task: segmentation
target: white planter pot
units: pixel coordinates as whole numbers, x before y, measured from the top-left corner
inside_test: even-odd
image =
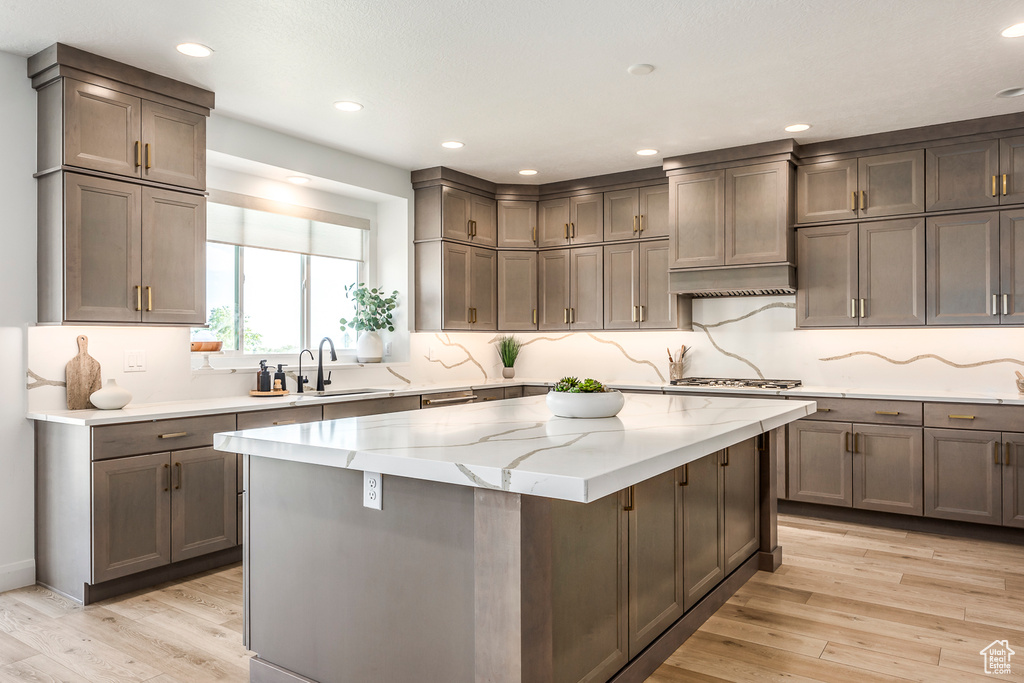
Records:
[[[573,418],[606,418],[616,416],[624,404],[624,397],[618,390],[596,393],[571,393],[550,391],[547,395],[546,401],[548,407],[555,416]]]
[[[357,361],[361,363],[378,363],[382,361],[383,353],[383,343],[377,331],[362,331],[359,335],[356,347]]]
[[[118,385],[114,379],[109,379],[104,387],[90,395],[90,400],[95,407],[104,410],[113,410],[122,408],[130,402],[133,394]]]
[[[502,367],[502,374],[503,378],[508,379],[513,379],[515,375],[514,367]]]

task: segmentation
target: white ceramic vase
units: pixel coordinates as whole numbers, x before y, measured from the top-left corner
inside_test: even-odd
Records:
[[[547,395],[546,402],[548,407],[555,416],[570,418],[606,418],[616,416],[624,404],[623,394],[616,390],[593,393],[574,393],[550,391]]]
[[[383,353],[383,343],[378,332],[365,330],[360,333],[357,342],[356,349],[357,361],[361,363],[378,363],[382,361]]]
[[[118,385],[114,379],[109,379],[104,387],[90,395],[90,400],[96,408],[106,410],[112,410],[121,409],[131,401],[132,395],[129,391]]]

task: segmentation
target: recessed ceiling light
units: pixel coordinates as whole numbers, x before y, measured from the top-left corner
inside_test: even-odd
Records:
[[[289,176],[285,179],[289,182],[298,185],[306,184],[311,180],[307,177],[301,176]]]
[[[519,171],[519,174],[525,176],[532,176],[537,174],[538,172],[537,170],[529,169],[524,169]]]
[[[338,110],[348,112],[355,112],[361,110],[364,106],[356,102],[348,101],[338,101],[333,104]]]
[[[788,126],[783,129],[787,132],[800,132],[808,130],[811,126],[808,124],[795,124]]]
[[[213,50],[207,46],[196,43],[183,43],[176,46],[177,51],[188,56],[195,57],[209,57],[213,52]]]
[[[1002,37],[1012,38],[1024,36],[1024,23],[1019,23],[1006,28],[1001,33]]]
[[[636,152],[637,155],[646,156],[652,156],[658,154],[658,150],[654,149],[641,149]]]
[[[651,73],[655,70],[655,66],[648,64],[634,64],[627,68],[628,73],[635,76],[647,75]]]
[[[996,93],[996,96],[1002,98],[1010,98],[1019,96],[1024,95],[1024,87],[1015,87],[1002,90]]]
[[[457,141],[446,141],[441,143],[441,146],[448,149],[458,149],[463,147],[464,143]]]

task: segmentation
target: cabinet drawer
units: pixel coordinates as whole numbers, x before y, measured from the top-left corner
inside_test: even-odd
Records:
[[[817,404],[817,412],[803,419],[882,424],[918,426],[922,424],[922,406],[921,402],[853,399],[817,398],[807,396],[807,400],[814,400]]]
[[[283,425],[313,422],[322,420],[323,414],[322,405],[276,409],[264,411],[241,413],[237,414],[237,429],[241,430]]]
[[[482,402],[498,400],[503,400],[505,397],[505,388],[499,387],[498,388],[482,389],[474,390],[472,393],[478,397],[478,402]]]
[[[437,392],[439,393],[426,394],[421,397],[420,408],[431,408],[442,407],[452,405],[461,405],[480,401],[482,397],[481,392],[477,392],[470,390],[459,390],[461,391]]]
[[[214,433],[236,430],[236,418],[234,413],[229,414],[94,427],[92,431],[92,445],[93,461],[131,455],[186,449],[212,445]]]
[[[517,387],[508,387],[504,389],[504,397],[507,399],[516,398],[520,398],[524,396],[523,387],[519,386]]]
[[[975,404],[940,403],[926,403],[924,407],[924,423],[926,427],[999,431],[1024,431],[1024,406],[987,405]]]
[[[399,397],[351,401],[323,405],[323,419],[328,420],[360,416],[389,413],[410,410],[417,410],[420,406],[420,396]]]

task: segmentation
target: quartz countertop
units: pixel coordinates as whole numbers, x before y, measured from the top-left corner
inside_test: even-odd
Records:
[[[813,401],[782,401],[766,399],[629,394],[618,417],[603,419],[572,419],[553,417],[542,395],[502,401],[325,421],[216,434],[214,446],[220,450],[315,465],[352,469],[587,503],[813,413],[817,407]]]

